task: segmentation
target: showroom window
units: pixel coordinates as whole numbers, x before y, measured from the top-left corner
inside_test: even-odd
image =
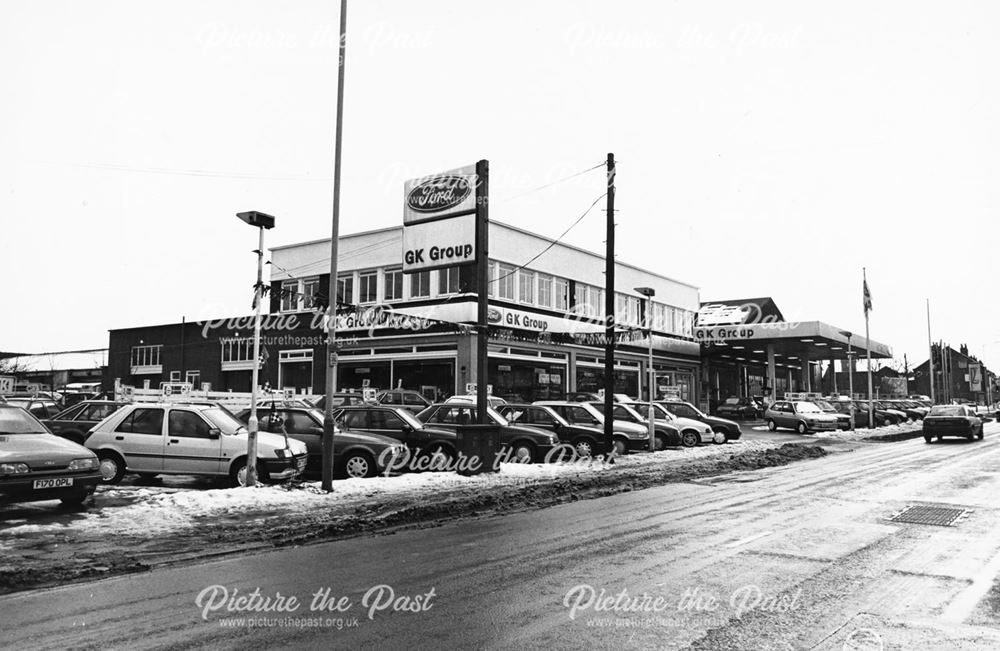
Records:
[[[399,300],[403,299],[403,273],[399,267],[394,269],[388,269],[384,271],[384,300],[387,301]]]

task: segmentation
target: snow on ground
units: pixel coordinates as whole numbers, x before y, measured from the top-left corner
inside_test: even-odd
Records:
[[[846,440],[857,440],[876,437],[920,431],[923,428],[921,422],[908,422],[900,424],[888,425],[874,429],[868,428],[858,428],[853,431],[847,430],[839,430],[827,432],[813,432],[810,436],[821,439],[828,439],[832,438]],[[751,428],[756,431],[769,431],[766,425]]]
[[[305,482],[293,485],[261,485],[251,488],[199,489],[190,490],[149,486],[115,486],[98,488],[94,506],[69,523],[17,524],[0,530],[0,549],[9,539],[41,532],[58,533],[62,531],[85,535],[134,535],[149,536],[193,527],[200,519],[244,514],[248,517],[266,515],[285,510],[302,511],[321,509],[325,506],[342,506],[346,503],[370,504],[382,498],[432,496],[445,492],[519,486],[605,471],[609,468],[601,462],[583,460],[574,463],[525,464],[503,463],[499,473],[462,476],[454,472],[423,472],[365,479],[335,480],[332,493],[323,493],[319,482]],[[777,447],[773,442],[748,440],[684,449],[673,449],[650,454],[631,454],[617,459],[616,464],[625,468],[658,464],[667,467],[716,456],[761,451]]]

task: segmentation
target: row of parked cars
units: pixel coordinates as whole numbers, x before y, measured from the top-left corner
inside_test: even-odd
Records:
[[[210,402],[127,403],[90,399],[42,421],[17,405],[0,405],[0,501],[62,500],[68,504],[81,504],[100,483],[117,483],[129,472],[148,480],[161,474],[210,475],[222,477],[235,486],[245,483],[249,408],[234,412]],[[459,455],[459,428],[479,421],[475,396],[455,396],[443,402],[426,405],[416,413],[392,401],[368,403],[351,398],[340,400],[333,413],[338,427],[334,439],[335,471],[339,477],[370,477],[402,466],[398,459],[438,458],[445,464]],[[498,427],[503,455],[518,462],[537,463],[550,460],[553,449],[585,457],[604,453],[604,402],[543,401],[535,403],[510,403],[491,397],[486,419]],[[324,413],[314,405],[299,400],[263,402],[258,409],[257,472],[264,482],[276,482],[321,470]],[[743,433],[736,422],[708,416],[683,401],[662,401],[653,404],[653,440],[649,437],[648,404],[616,402],[612,409],[613,451],[617,454],[736,440]]]

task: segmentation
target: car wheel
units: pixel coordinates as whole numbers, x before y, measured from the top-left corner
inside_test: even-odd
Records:
[[[697,446],[700,442],[700,436],[697,432],[689,430],[681,431],[681,445],[688,448]]]
[[[348,478],[367,478],[375,476],[376,472],[376,467],[374,459],[367,453],[359,451],[360,452],[351,452],[346,455],[341,463],[341,471],[343,475]]]
[[[767,423],[768,430],[773,432],[776,431],[777,427],[775,422],[773,419],[769,419],[768,418]]]
[[[797,424],[796,431],[801,435],[808,434],[809,429],[806,423],[801,421]]]
[[[713,430],[715,435],[712,441],[716,444],[723,444],[728,442],[729,438],[728,433],[723,427],[718,427]]]
[[[513,460],[518,463],[536,463],[536,453],[535,446],[529,442],[516,442],[513,447]]]
[[[230,485],[233,487],[242,487],[246,485],[246,458],[244,457],[234,463],[230,471]],[[261,464],[258,461],[257,468],[257,481],[262,482],[267,481],[267,476]]]
[[[933,437],[929,435],[925,435],[924,437],[925,443],[929,444],[932,443]]]
[[[575,452],[579,457],[592,457],[594,446],[592,441],[588,439],[579,439],[573,443],[573,445]]]
[[[124,460],[119,454],[109,451],[103,451],[98,453],[99,461],[99,468],[101,476],[101,480],[103,484],[116,484],[120,482],[124,475],[126,470],[126,465]]]

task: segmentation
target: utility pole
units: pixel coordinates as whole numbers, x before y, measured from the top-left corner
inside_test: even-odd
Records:
[[[489,238],[488,188],[489,164],[487,160],[479,160],[476,165],[476,242],[477,258],[476,262],[477,294],[477,346],[476,353],[477,375],[477,395],[476,404],[478,425],[486,425],[490,423],[487,412],[488,400],[487,392],[488,378],[488,303],[489,271],[488,260]]]
[[[927,326],[929,353],[930,394],[932,405],[936,404],[935,399],[935,385],[934,362],[934,353],[933,344],[931,338],[930,312],[929,305],[929,298],[926,299]]]
[[[338,88],[336,112],[334,176],[330,265],[327,313],[328,317],[327,326],[328,330],[324,422],[323,426],[321,487],[324,492],[331,492],[334,462],[334,435],[335,425],[333,416],[334,402],[334,394],[336,390],[337,368],[336,326],[338,273],[339,234],[343,113],[346,43],[346,20],[347,0],[341,0],[338,70]]]
[[[614,210],[616,165],[613,152],[607,155],[606,232],[606,255],[605,338],[604,391],[604,444],[606,453],[611,453],[613,449],[613,425],[615,334],[615,218]]]

